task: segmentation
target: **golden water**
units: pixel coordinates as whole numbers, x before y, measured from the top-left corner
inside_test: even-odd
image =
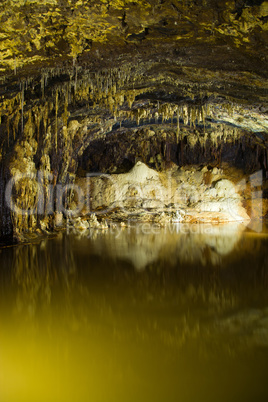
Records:
[[[0,402],[41,401],[125,401],[179,401],[183,402],[212,401],[268,401],[267,372],[268,368],[268,234],[251,232],[242,227],[230,226],[214,227],[212,233],[204,226],[188,227],[184,230],[160,230],[152,232],[149,227],[142,233],[139,228],[102,232],[92,232],[90,236],[60,233],[56,238],[43,240],[35,244],[0,249]]]

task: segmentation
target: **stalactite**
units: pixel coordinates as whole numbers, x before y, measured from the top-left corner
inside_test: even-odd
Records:
[[[201,119],[201,111],[200,106],[197,107],[196,116],[197,123],[199,126]]]
[[[176,135],[177,143],[178,145],[179,137],[180,130],[180,126],[179,117],[180,119],[179,112],[179,108],[177,108],[177,128]]]
[[[268,152],[266,147],[264,155],[264,159],[265,163],[264,162],[265,170],[265,175],[264,179],[267,178],[268,178]]]
[[[16,136],[16,131],[18,131],[19,122],[20,120],[20,116],[19,112],[17,112],[14,119],[13,124],[13,138],[15,142]]]
[[[204,137],[203,138],[204,144],[203,142],[204,146],[204,153],[206,156],[207,148],[207,143],[208,135],[205,131],[204,133]]]
[[[201,115],[202,123],[205,131],[205,109],[203,105],[201,107]]]
[[[188,109],[187,105],[184,105],[183,108],[183,123],[185,126],[188,122]]]
[[[130,110],[131,109],[133,104],[135,100],[136,94],[135,95],[135,90],[132,91],[127,94],[127,99]]]
[[[14,58],[14,75],[17,75],[17,66],[16,55]]]
[[[37,110],[36,114],[35,112],[35,116],[37,131],[37,141],[39,144],[40,132],[40,123],[39,114],[39,110]]]
[[[78,71],[78,69],[76,65],[75,68],[75,79],[74,88],[74,92],[76,92],[77,85]]]
[[[180,145],[180,150],[181,156],[180,154],[181,158],[181,165],[183,165],[184,157],[184,152],[183,135],[181,135],[181,139],[180,143],[181,147]]]
[[[43,72],[41,75],[41,88],[42,96],[42,100],[44,100],[44,80],[45,78]]]
[[[139,127],[140,119],[140,109],[138,109],[137,114],[137,124]]]
[[[47,103],[46,103],[43,108],[42,115],[41,115],[43,122],[45,132],[45,134],[48,126],[48,107]]]
[[[10,118],[8,115],[7,122],[7,139],[8,137],[7,144],[9,148],[9,143],[10,129]]]
[[[190,127],[194,127],[194,107],[192,107],[191,106],[190,111],[189,115],[190,113],[189,119],[190,123]]]
[[[69,114],[68,110],[69,100],[70,91],[69,90],[70,88],[68,84],[65,88],[65,99],[64,108],[64,112],[62,116],[63,125],[66,126],[68,125],[68,120]]]
[[[196,128],[197,114],[197,109],[195,106],[194,111],[194,128]]]
[[[191,108],[188,104],[187,109],[187,126],[188,124],[191,128]]]
[[[211,115],[211,109],[209,103],[207,103],[206,106],[207,106],[206,109],[206,113],[209,118]]]
[[[24,117],[23,119],[24,111],[24,81],[22,84],[21,102],[21,131],[23,134],[24,126]]]
[[[56,90],[56,94],[55,107],[55,148],[57,154],[58,140],[58,90]]]

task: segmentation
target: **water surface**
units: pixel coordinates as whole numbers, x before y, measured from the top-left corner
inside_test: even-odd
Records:
[[[122,228],[84,233],[59,233],[54,239],[45,239],[38,243],[0,249],[0,402],[41,401],[193,401],[268,401],[267,372],[268,368],[268,232],[255,233],[239,225],[231,225],[210,227],[173,225],[171,230],[146,227]]]

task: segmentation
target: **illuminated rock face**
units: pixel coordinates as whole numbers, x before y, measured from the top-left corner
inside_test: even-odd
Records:
[[[91,204],[91,210],[96,211],[102,216],[111,217],[116,220],[147,221],[163,224],[170,222],[239,222],[251,220],[242,206],[242,197],[238,194],[239,188],[224,176],[224,172],[216,169],[210,173],[211,177],[210,183],[205,184],[205,168],[193,167],[188,170],[183,169],[158,173],[141,162],[137,163],[129,172],[124,174],[99,176],[80,180],[80,187],[87,193],[86,187],[90,188]],[[158,218],[162,213],[163,222]],[[90,211],[85,211],[86,216]]]
[[[1,236],[12,236],[46,227],[53,228],[56,218],[47,210],[53,210],[51,197],[56,198],[56,185],[66,185],[74,183],[76,177],[90,172],[127,173],[139,160],[157,171],[174,170],[185,165],[209,165],[219,168],[224,164],[241,169],[248,175],[260,169],[266,177],[268,168],[267,139],[268,122],[267,83],[267,25],[268,5],[266,1],[246,1],[205,0],[198,2],[189,0],[135,1],[46,0],[41,3],[34,0],[3,0],[0,6],[1,31],[0,36],[0,224]],[[34,210],[38,209],[38,191],[42,190],[44,207],[42,213],[16,217],[6,204],[6,186],[16,174],[27,173],[37,178],[37,184],[28,176],[14,186],[13,195],[20,208]]]

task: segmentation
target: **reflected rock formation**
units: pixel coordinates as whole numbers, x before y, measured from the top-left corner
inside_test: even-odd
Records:
[[[15,327],[22,335],[24,344],[28,346],[42,368],[43,350],[47,350],[51,359],[58,353],[60,368],[76,359],[78,365],[86,357],[89,362],[95,350],[105,350],[116,373],[119,361],[108,352],[113,349],[116,356],[123,354],[124,346],[135,354],[137,348],[145,353],[158,345],[164,354],[178,357],[187,348],[207,361],[222,354],[224,358],[252,352],[255,347],[267,346],[267,307],[268,303],[267,236],[255,235],[244,230],[243,226],[234,224],[212,226],[200,225],[189,226],[179,224],[170,226],[168,230],[154,226],[158,233],[152,233],[151,225],[130,228],[119,227],[113,230],[92,230],[93,237],[60,234],[57,238],[44,240],[40,243],[21,246],[11,249],[1,249],[0,264],[12,256],[13,264],[10,277],[1,270],[0,278],[0,310],[3,317],[0,336],[8,335],[6,342],[9,346],[16,342],[11,328]],[[77,349],[82,341],[83,346],[77,357]],[[22,351],[18,349],[16,354],[21,357]],[[13,293],[16,297],[7,297]]]
[[[12,272],[13,280],[17,285],[16,312],[22,316],[37,317],[42,311],[50,306],[52,297],[56,297],[57,294],[63,293],[67,299],[70,297],[74,278],[76,274],[76,267],[71,250],[68,245],[68,238],[60,234],[54,239],[44,239],[38,244],[14,247]]]
[[[167,263],[174,262],[187,264],[214,265],[220,264],[222,258],[233,252],[245,229],[245,225],[238,223],[232,223],[219,225],[203,224],[190,225],[188,224],[170,224],[163,228],[145,223],[140,225],[125,227],[118,225],[111,230],[103,231],[95,230],[80,232],[77,237],[81,240],[84,238],[84,245],[87,240],[93,247],[94,252],[101,256],[105,254],[109,258],[113,260],[125,260],[131,263],[137,271],[142,271],[150,264],[155,263],[159,260],[165,260]]]

